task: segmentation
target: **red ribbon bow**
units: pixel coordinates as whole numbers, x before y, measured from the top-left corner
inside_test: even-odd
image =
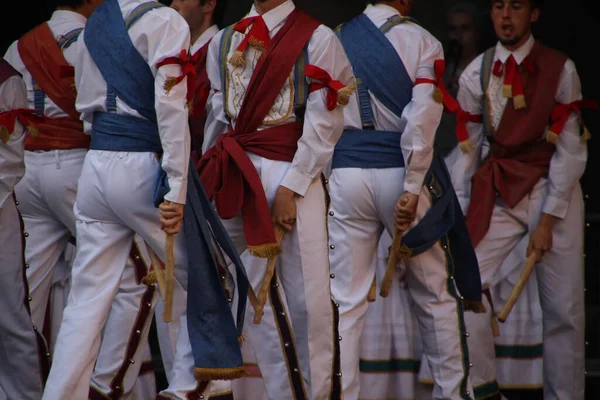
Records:
[[[551,134],[556,135],[556,139],[562,132],[565,125],[572,113],[574,113],[579,117],[580,125],[583,129],[584,127],[583,121],[581,117],[581,109],[598,109],[600,106],[597,100],[581,100],[566,104],[556,104],[552,111],[551,118],[551,123],[549,131]]]
[[[520,70],[515,58],[511,54],[504,64],[500,60],[496,60],[492,72],[496,77],[501,77],[504,72],[504,81],[502,91],[504,97],[513,99],[513,104],[516,109],[526,108],[526,104],[524,96],[524,89]],[[534,71],[533,65],[528,58],[523,60],[522,65],[524,69],[531,73]]]
[[[168,57],[157,64],[157,68],[167,65],[181,65],[182,71],[180,75],[176,77],[168,77],[165,83],[165,90],[168,92],[175,86],[181,82],[186,77],[188,77],[187,84],[187,100],[190,101],[193,99],[194,95],[196,72],[196,64],[199,58],[198,53],[190,58],[188,50],[182,49],[179,57]]]
[[[336,108],[338,101],[338,92],[346,87],[341,81],[332,79],[328,72],[314,65],[305,65],[305,76],[319,81],[321,82],[314,82],[310,84],[310,93],[324,88],[328,89],[326,100],[326,105],[328,110],[331,111]]]
[[[234,26],[234,30],[241,33],[245,33],[250,25],[253,25],[242,41],[235,50],[244,53],[249,43],[258,49],[265,49],[270,43],[270,39],[269,30],[262,16],[254,16],[246,18],[239,22]]]

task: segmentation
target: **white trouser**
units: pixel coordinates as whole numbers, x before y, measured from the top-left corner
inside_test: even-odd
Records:
[[[266,308],[260,325],[252,324],[253,310],[249,306],[246,324],[265,383],[268,396],[272,400],[297,399],[304,390],[310,400],[324,400],[330,398],[333,384],[334,364],[334,313],[331,299],[329,277],[330,272],[327,256],[326,212],[325,191],[319,178],[310,185],[305,197],[296,199],[297,217],[295,228],[284,236],[276,266],[277,277],[275,287],[271,284],[269,299],[271,307]],[[248,153],[261,179],[270,207],[273,202],[277,190],[291,163],[270,160]],[[265,275],[267,260],[246,255],[243,260],[251,284],[257,293]],[[222,222],[240,253],[244,252],[246,245],[241,216]],[[292,350],[296,350],[294,357]]]
[[[105,326],[115,298],[119,292],[121,281],[126,265],[135,233],[148,243],[161,260],[165,260],[166,235],[160,228],[158,209],[153,206],[152,201],[159,165],[154,153],[142,153],[89,151],[85,160],[80,180],[75,209],[77,220],[77,253],[72,272],[72,286],[56,345],[55,356],[43,400],[78,400],[87,398],[93,368],[100,348],[102,332]],[[184,344],[176,357],[177,374],[184,374],[193,378],[193,365],[184,314],[173,317],[182,319],[179,337]],[[176,278],[185,289],[187,283],[187,256],[183,232],[175,235]],[[151,301],[141,305],[149,314],[153,313],[157,297],[155,293]],[[147,336],[147,329],[143,329],[142,335]],[[169,390],[176,392],[172,385]]]
[[[393,214],[394,208],[403,191],[404,170],[399,168],[374,169],[344,168],[333,170],[329,181],[331,200],[329,222],[330,262],[335,277],[332,281],[332,296],[340,305],[340,333],[344,396],[344,400],[357,400],[359,395],[359,344],[368,305],[367,297],[375,272],[375,258],[379,239],[385,228],[390,235],[395,232]],[[468,363],[462,307],[447,261],[447,245],[438,243],[426,252],[410,259],[408,263],[408,285],[423,342],[423,350],[432,371],[435,383],[433,399],[470,399],[472,392],[467,374]],[[415,225],[431,207],[431,197],[425,186],[419,197]]]
[[[536,271],[534,270],[512,310],[510,316],[504,323],[499,323],[500,335],[495,339],[497,379],[500,389],[541,389],[543,385],[543,325]],[[494,305],[497,311],[505,304],[517,282],[525,264],[526,256],[526,251],[530,236],[526,235],[505,260],[496,278],[496,282],[491,290]]]
[[[9,196],[0,208],[0,362],[0,387],[6,395],[9,400],[39,400],[42,392],[42,378],[40,366],[40,355],[36,335],[26,303],[27,299],[27,290],[23,267],[23,234],[17,209],[13,197]]]
[[[26,231],[29,235],[25,253],[28,280],[30,288],[32,318],[34,325],[40,327],[44,326],[49,296],[55,269],[69,242],[71,235],[75,235],[75,218],[73,208],[77,193],[77,184],[87,149],[77,149],[73,150],[56,150],[41,152],[25,151],[26,174],[15,188],[15,193],[24,222]]]
[[[247,327],[245,327],[243,334],[246,338],[242,346],[242,354],[244,362],[244,367],[248,375],[245,377],[232,381],[232,387],[235,400],[268,400],[263,379],[262,374],[258,365],[252,340],[247,333]],[[267,302],[266,307],[270,307],[269,302]]]
[[[392,287],[388,298],[377,297],[375,303],[369,303],[365,318],[364,326],[360,342],[360,399],[380,400],[395,399],[416,399],[420,400],[431,399],[432,387],[418,382],[418,374],[422,353],[422,346],[421,339],[418,333],[418,322],[414,313],[412,302],[406,283],[397,273],[392,283]],[[376,273],[379,283],[377,287],[379,292],[380,285],[387,265],[388,254],[392,239],[385,229],[378,244]]]
[[[553,248],[546,253],[536,269],[536,274],[543,317],[544,400],[583,400],[585,380],[584,367],[584,296],[583,237],[582,232],[584,220],[582,193],[578,183],[573,189],[566,218],[556,221],[553,231]],[[547,181],[542,179],[528,195],[511,210],[498,198],[487,234],[478,245],[476,250],[484,289],[492,285],[502,263],[524,236],[535,229],[541,214],[543,202],[547,194]],[[472,377],[478,398],[482,398],[497,389],[494,341],[491,329],[489,307],[486,314],[466,314],[466,323],[472,339],[469,343],[469,352],[473,364]]]

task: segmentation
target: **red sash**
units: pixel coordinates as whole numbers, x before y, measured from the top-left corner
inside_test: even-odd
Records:
[[[285,24],[273,38],[259,59],[247,88],[241,109],[235,124],[235,129],[220,137],[216,145],[203,156],[199,163],[201,178],[209,198],[214,198],[216,207],[220,217],[224,219],[230,219],[241,213],[248,248],[253,255],[266,258],[279,252],[279,247],[276,240],[269,207],[260,177],[246,153],[248,151],[269,159],[291,162],[297,149],[297,142],[302,134],[302,124],[298,122],[257,131],[271,108],[302,50],[320,23],[304,12],[296,9],[289,15]]]
[[[501,197],[509,208],[514,207],[531,191],[539,180],[548,175],[550,163],[556,147],[545,140],[545,134],[555,103],[555,98],[561,73],[567,58],[566,56],[536,42],[528,58],[533,68],[532,73],[525,69],[521,71],[527,108],[516,110],[512,101],[507,102],[502,118],[493,137],[493,141],[489,154],[473,177],[472,182],[471,200],[467,214],[467,224],[474,247],[487,234],[497,194]]]
[[[196,67],[196,80],[195,84],[194,97],[192,101],[191,114],[189,118],[192,151],[197,155],[202,155],[202,149],[206,116],[206,105],[211,86],[206,69],[206,62],[210,40],[193,55],[192,59]]]
[[[83,133],[83,125],[80,120],[80,116],[75,107],[76,94],[74,82],[74,71],[72,66],[67,62],[52,33],[47,23],[43,23],[27,33],[18,42],[18,48],[20,56],[25,66],[42,90],[69,117],[55,118],[42,117],[35,120],[26,119],[22,121],[30,133],[26,138],[25,145],[26,150],[42,150],[87,148],[91,138]]]

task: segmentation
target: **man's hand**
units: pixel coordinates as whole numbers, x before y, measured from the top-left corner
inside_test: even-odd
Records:
[[[394,217],[395,221],[396,229],[401,232],[406,232],[416,217],[416,213],[419,197],[420,196],[407,192],[406,192],[401,195],[399,200],[396,205],[394,212]]]
[[[162,229],[169,235],[173,235],[179,232],[181,227],[181,223],[183,219],[184,205],[182,204],[165,201],[159,207],[160,212],[161,216],[160,221],[162,225]]]
[[[552,248],[552,232],[556,218],[551,215],[543,213],[538,224],[530,236],[529,244],[527,250],[527,257],[533,252],[535,252],[537,256],[536,263],[540,262],[544,254]]]
[[[272,207],[272,221],[274,225],[279,225],[284,230],[288,232],[292,230],[296,222],[297,212],[295,198],[295,192],[283,186],[279,186]]]

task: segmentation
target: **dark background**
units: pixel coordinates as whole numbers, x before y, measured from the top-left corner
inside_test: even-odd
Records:
[[[582,82],[584,98],[600,100],[600,67],[597,63],[600,34],[597,0],[546,0],[540,19],[533,29],[535,37],[546,44],[564,52],[575,62]],[[596,158],[600,148],[600,112],[584,112],[586,122],[593,136],[599,134],[589,142],[589,158],[587,170],[582,181],[583,189],[586,196],[586,275],[588,386],[586,399],[600,399],[599,385],[600,381],[600,275],[598,269],[600,250],[600,192],[593,188],[599,184],[595,179],[600,171],[600,157]],[[54,7],[53,1],[34,0],[2,2],[0,9],[0,50],[3,54],[11,43],[32,27],[49,18]],[[332,28],[360,13],[365,6],[366,0],[296,0],[296,4]],[[444,43],[446,39],[446,11],[459,0],[414,0],[414,17]],[[239,19],[249,10],[252,0],[229,0],[225,23],[229,24]],[[485,23],[490,23],[486,13],[490,0],[472,0],[484,9],[483,18]],[[523,399],[533,399],[534,395],[526,395]]]

